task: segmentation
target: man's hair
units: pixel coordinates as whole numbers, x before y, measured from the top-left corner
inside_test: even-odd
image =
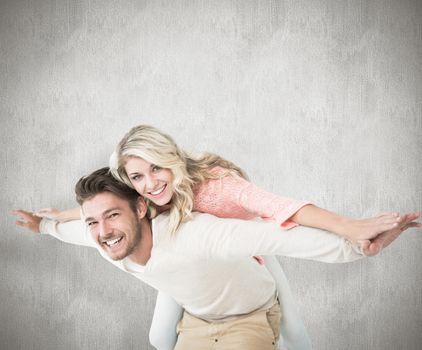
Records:
[[[95,171],[89,175],[82,177],[75,186],[76,201],[81,205],[87,200],[92,199],[95,195],[106,192],[111,193],[129,202],[131,209],[136,213],[137,203],[140,196],[136,191],[123,183],[115,179],[111,174],[108,167],[104,167]]]

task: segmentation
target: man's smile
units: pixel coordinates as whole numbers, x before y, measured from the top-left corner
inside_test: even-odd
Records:
[[[104,240],[103,243],[104,244],[109,247],[112,248],[116,246],[123,238],[123,236],[120,237],[107,240]]]

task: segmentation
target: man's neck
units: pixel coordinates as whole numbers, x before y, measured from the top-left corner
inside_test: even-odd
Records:
[[[140,243],[133,253],[127,257],[132,261],[140,265],[146,265],[149,260],[151,255],[152,245],[152,233],[150,220],[144,217],[140,222],[142,235]]]

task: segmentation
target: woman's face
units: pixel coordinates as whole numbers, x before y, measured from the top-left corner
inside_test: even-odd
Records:
[[[161,168],[144,160],[144,159],[137,157],[128,158],[124,167],[127,175],[135,189],[139,194],[149,199],[157,205],[162,206],[167,204],[170,202],[173,195],[173,189],[172,185],[173,177],[171,170],[165,168]]]

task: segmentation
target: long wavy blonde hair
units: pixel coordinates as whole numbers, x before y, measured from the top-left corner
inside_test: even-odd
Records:
[[[124,168],[126,161],[131,157],[139,157],[150,163],[170,170],[173,175],[173,188],[174,192],[172,198],[169,219],[169,227],[173,235],[181,223],[190,219],[193,206],[193,187],[210,179],[215,179],[226,175],[230,173],[234,173],[246,179],[247,177],[243,170],[231,162],[224,159],[217,155],[210,153],[204,153],[196,157],[190,155],[178,147],[172,138],[152,126],[144,125],[140,125],[131,129],[120,141],[110,159],[110,171],[115,178],[123,182],[130,187],[134,188]],[[146,198],[149,209],[149,215],[152,219],[157,213],[155,205]],[[218,165],[228,171],[217,175],[210,170]]]

